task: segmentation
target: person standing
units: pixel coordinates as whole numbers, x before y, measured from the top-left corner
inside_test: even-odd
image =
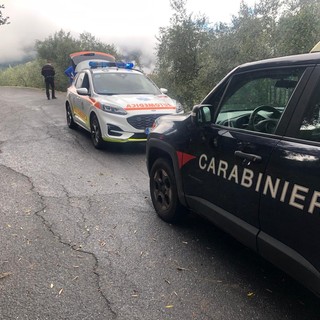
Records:
[[[50,99],[50,89],[51,87],[52,95],[52,99],[56,99],[55,94],[55,84],[54,82],[55,70],[50,61],[46,61],[48,62],[42,67],[42,69],[41,73],[44,78],[46,90],[46,94],[49,101]]]

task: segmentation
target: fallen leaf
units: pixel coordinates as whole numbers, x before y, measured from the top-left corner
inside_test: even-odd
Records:
[[[103,247],[106,245],[106,242],[105,242],[101,240],[100,241],[100,246]]]
[[[0,279],[4,278],[11,275],[13,273],[7,272],[3,273],[0,273]]]
[[[188,269],[181,267],[177,267],[177,270],[182,271],[187,271]]]

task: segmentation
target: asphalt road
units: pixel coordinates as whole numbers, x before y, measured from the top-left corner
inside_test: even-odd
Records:
[[[320,319],[320,300],[293,280],[224,233],[200,218],[190,215],[182,225],[175,226],[164,223],[155,214],[149,197],[148,178],[145,163],[145,145],[110,146],[101,151],[94,149],[88,134],[82,130],[70,130],[66,124],[64,106],[65,93],[57,93],[58,99],[48,101],[43,90],[33,89],[0,87],[0,243],[1,247],[0,270],[0,319],[43,320],[47,319],[142,320],[160,320],[175,319],[179,320],[288,319],[307,320]]]

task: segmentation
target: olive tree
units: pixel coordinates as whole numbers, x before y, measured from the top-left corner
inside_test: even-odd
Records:
[[[63,71],[70,65],[70,61],[69,54],[74,52],[91,50],[94,51],[102,51],[117,56],[117,52],[114,46],[102,43],[89,33],[81,33],[79,39],[75,39],[70,33],[61,30],[41,41],[37,40],[35,45],[39,61],[40,60],[43,64],[46,60],[50,60],[53,62],[56,72],[56,81],[57,89],[65,89],[68,85],[68,80]]]
[[[208,39],[207,34],[208,23],[206,17],[202,16],[194,19],[192,14],[187,14],[185,6],[187,0],[172,0],[170,3],[174,13],[170,21],[170,27],[160,28],[160,34],[157,39],[158,43],[156,52],[157,60],[156,70],[158,83],[163,86],[166,86],[180,102],[189,107],[193,105],[197,99],[197,87],[195,82],[203,66],[201,63],[201,55]]]
[[[11,23],[7,20],[9,20],[9,17],[4,17],[1,10],[0,11],[0,25],[8,24]],[[2,6],[0,3],[0,9],[4,9],[5,8],[3,4]]]

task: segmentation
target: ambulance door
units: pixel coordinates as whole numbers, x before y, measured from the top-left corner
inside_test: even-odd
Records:
[[[90,123],[89,118],[90,120],[90,114],[92,107],[93,103],[91,99],[92,89],[92,85],[90,82],[89,76],[89,72],[87,70],[84,74],[82,85],[82,89],[83,88],[87,89],[88,94],[86,95],[81,96],[81,105],[83,113],[83,120],[86,127],[90,130]]]
[[[87,94],[80,94],[77,92],[74,94],[71,101],[74,115],[76,122],[80,123],[80,125],[84,126],[88,128],[89,128],[88,123],[88,108],[90,104],[89,94],[89,90]],[[85,72],[80,72],[77,78],[75,85],[76,90],[84,88],[89,89],[89,83],[88,74]]]

